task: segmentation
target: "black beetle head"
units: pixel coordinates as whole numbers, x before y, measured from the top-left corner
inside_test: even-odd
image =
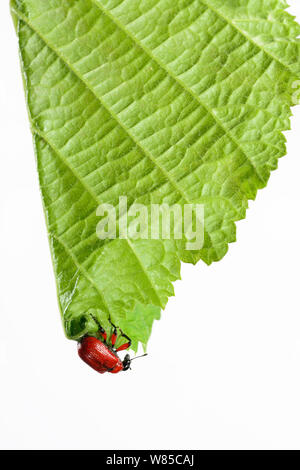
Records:
[[[123,363],[123,371],[125,371],[129,369],[130,369],[131,359],[130,360],[130,355],[128,354],[126,354],[124,359],[122,363]]]

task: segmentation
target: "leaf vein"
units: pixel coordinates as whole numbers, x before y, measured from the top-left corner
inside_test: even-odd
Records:
[[[249,156],[245,153],[244,149],[240,146],[237,140],[232,135],[215,114],[199,97],[195,92],[186,85],[183,81],[170,71],[168,67],[163,64],[156,56],[154,56],[150,50],[141,44],[133,34],[118,20],[106,9],[96,0],[91,0],[99,9],[105,15],[120,29],[133,40],[136,45],[140,48],[168,74],[174,81],[180,85],[183,90],[193,97],[214,119],[217,124],[243,154],[252,167],[259,179],[263,182],[261,175]]]

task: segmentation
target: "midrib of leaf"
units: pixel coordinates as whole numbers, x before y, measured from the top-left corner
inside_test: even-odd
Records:
[[[157,167],[174,188],[177,193],[179,193],[184,202],[188,204],[193,204],[167,171],[161,167],[152,155],[145,149],[141,145],[119,119],[117,115],[109,108],[90,86],[86,80],[81,75],[57,49],[35,28],[27,17],[17,10],[12,9],[43,41],[63,62],[71,71],[75,76],[79,78],[111,116],[120,126],[126,133],[134,143]],[[100,11],[105,15],[121,30],[134,41],[135,45],[141,49],[165,71],[170,78],[180,85],[181,88],[200,104],[208,114],[212,116],[216,123],[235,145],[238,150],[242,153],[263,185],[265,185],[265,182],[259,173],[252,161],[248,156],[243,149],[230,132],[217,117],[211,109],[207,107],[197,95],[181,80],[174,74],[146,48],[117,20],[105,9],[96,2],[96,0],[92,0],[92,3],[97,6]],[[199,259],[192,253],[189,254],[193,262]],[[207,236],[213,245],[210,233],[205,231]],[[234,176],[233,179],[239,187],[239,183]],[[144,267],[141,266],[142,270],[145,272]],[[137,259],[140,265],[140,260]],[[150,281],[152,289],[153,287]]]
[[[177,193],[178,193],[185,203],[192,204],[192,201],[189,200],[187,196],[177,183],[165,169],[159,165],[155,158],[151,154],[151,153],[142,147],[132,134],[123,124],[115,113],[107,106],[78,72],[58,50],[51,44],[46,39],[32,24],[27,17],[13,7],[14,13],[35,32],[47,46],[50,49],[57,55],[70,70],[86,87],[95,97],[99,101],[101,105],[127,134],[134,143],[148,159],[149,158],[164,176],[168,182],[172,185]],[[159,296],[144,268],[139,258],[134,251],[131,245],[131,250],[134,254],[150,284],[151,289],[154,290],[156,298],[159,300],[159,305],[162,306]],[[192,259],[196,259],[192,253],[190,255]],[[57,153],[57,149],[55,150],[52,145],[53,150]],[[208,236],[211,240],[210,234],[207,233]],[[101,204],[101,201],[97,201],[98,204]],[[77,175],[73,172],[75,176],[79,179]],[[86,184],[84,188],[88,188]],[[47,143],[51,146],[48,140]]]
[[[159,165],[155,158],[151,154],[151,153],[142,147],[132,134],[123,124],[118,117],[100,98],[81,75],[55,47],[34,27],[28,18],[15,8],[11,10],[43,41],[48,48],[54,52],[57,56],[69,69],[86,87],[95,97],[101,105],[110,115],[126,133],[140,151],[148,158],[149,158],[164,176],[168,182],[172,185],[177,193],[178,193],[185,203],[192,204],[193,202],[189,200],[187,196],[177,183],[165,169]],[[152,290],[154,290],[157,300],[159,300],[159,306],[162,307],[160,299],[155,288],[141,263],[140,259],[136,255],[136,258],[146,276]],[[198,260],[192,252],[189,255],[193,262]],[[52,147],[56,154],[60,155],[57,149],[54,149],[52,144],[51,146],[48,140],[47,143]],[[210,234],[206,232],[208,237],[212,242]],[[97,204],[101,204],[101,201],[97,200]],[[79,179],[77,174],[72,173]],[[225,128],[223,132],[226,132]],[[41,136],[41,131],[39,131]],[[45,136],[43,138],[45,141]]]
[[[96,203],[98,205],[102,204],[101,203],[97,196],[92,190],[85,182],[76,171],[63,156],[59,150],[52,144],[43,132],[36,127],[31,122],[31,127],[33,132],[39,136],[55,153],[58,157],[66,166],[89,194]],[[88,274],[85,269],[72,252],[62,240],[56,235],[51,232],[49,236],[56,238],[59,243],[61,243],[64,248],[69,254],[77,267],[91,284],[95,287],[107,308],[108,314],[110,310],[104,296],[103,292],[101,292],[92,279]],[[140,259],[136,253],[133,246],[127,238],[123,239],[127,242],[129,248],[133,253],[136,259],[140,265],[143,272],[149,284],[151,289],[154,293],[159,306],[161,306],[161,301],[159,296]],[[109,239],[108,243],[112,241]]]
[[[17,10],[13,9],[14,13],[32,29],[42,40],[64,63],[71,71],[75,76],[79,78],[111,116],[125,131],[135,144],[157,167],[164,175],[169,182],[170,182],[186,203],[191,204],[187,197],[166,170],[159,165],[149,152],[144,149],[136,140],[113,112],[104,104],[100,98],[89,85],[72,66],[43,36],[31,23],[26,16]],[[159,306],[163,307],[158,293],[147,273],[140,259],[133,248],[132,244],[129,244],[129,240],[125,238],[129,248],[134,255],[144,274],[152,292],[154,293]],[[80,181],[89,192],[92,195],[90,188],[85,184],[76,172],[75,172],[61,155],[57,148],[56,150],[42,132],[32,125],[33,130],[47,143],[64,162],[73,173],[76,178]],[[102,203],[94,198],[98,205]],[[80,268],[80,263],[76,265]],[[103,294],[101,296],[103,299]]]
[[[252,161],[248,156],[235,138],[227,128],[223,124],[215,114],[213,110],[208,107],[193,90],[189,87],[178,77],[162,62],[153,54],[151,50],[144,46],[119,20],[114,17],[112,13],[103,6],[99,1],[95,0],[91,0],[93,4],[97,6],[100,11],[105,15],[122,31],[129,37],[134,41],[135,45],[144,51],[152,60],[156,62],[159,67],[166,72],[168,76],[177,83],[184,91],[192,96],[207,112],[215,121],[218,125],[223,131],[230,139],[241,152],[244,156],[253,169],[260,181],[264,183],[264,181]]]
[[[179,84],[182,89],[193,97],[213,118],[217,124],[241,152],[253,169],[255,173],[261,182],[265,183],[258,170],[234,136],[231,133],[223,124],[221,120],[215,115],[214,110],[209,108],[191,88],[189,87],[164,64],[128,30],[125,25],[118,20],[110,11],[105,8],[99,0],[91,0],[94,5],[108,18],[112,21],[115,26],[126,34],[133,41],[135,45],[141,49],[166,72],[169,77]],[[186,203],[191,203],[185,193],[167,171],[162,167],[158,163],[148,150],[144,149],[127,127],[125,127],[118,117],[105,103],[96,93],[90,85],[58,50],[43,37],[42,33],[35,28],[27,17],[14,7],[13,10],[43,41],[64,63],[84,84],[96,98],[103,107],[126,133],[134,143],[154,164],[171,184]],[[213,7],[205,0],[200,0],[202,4],[212,11],[226,23],[236,30],[259,50],[264,52],[273,61],[275,61],[285,68],[291,69],[266,50],[264,49],[262,45],[258,45],[255,41],[233,23],[230,19]]]

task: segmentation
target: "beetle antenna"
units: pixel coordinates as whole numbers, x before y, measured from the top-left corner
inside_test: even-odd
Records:
[[[136,359],[139,358],[143,357],[148,355],[148,353],[147,353],[143,354],[143,355],[132,358],[131,361]]]

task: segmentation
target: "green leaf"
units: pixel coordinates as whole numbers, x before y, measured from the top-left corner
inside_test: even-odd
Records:
[[[285,10],[287,3],[282,0],[29,0],[13,0],[11,6],[18,36],[28,107],[36,152],[40,183],[57,283],[59,302],[67,337],[76,339],[86,333],[95,334],[97,326],[89,314],[94,314],[106,327],[109,316],[133,337],[135,350],[139,341],[146,346],[152,323],[173,293],[172,282],[180,278],[180,261],[196,263],[200,259],[209,264],[222,258],[235,238],[235,222],[245,217],[249,199],[255,199],[257,190],[266,186],[271,171],[275,169],[279,158],[285,154],[285,139],[281,131],[288,129],[296,81],[300,78],[299,35],[300,28]],[[98,218],[95,211],[100,203],[110,203],[119,211],[119,197],[126,195],[130,204],[203,204],[205,208],[205,236],[203,249],[189,252],[182,241],[117,239],[103,242],[95,235]]]

